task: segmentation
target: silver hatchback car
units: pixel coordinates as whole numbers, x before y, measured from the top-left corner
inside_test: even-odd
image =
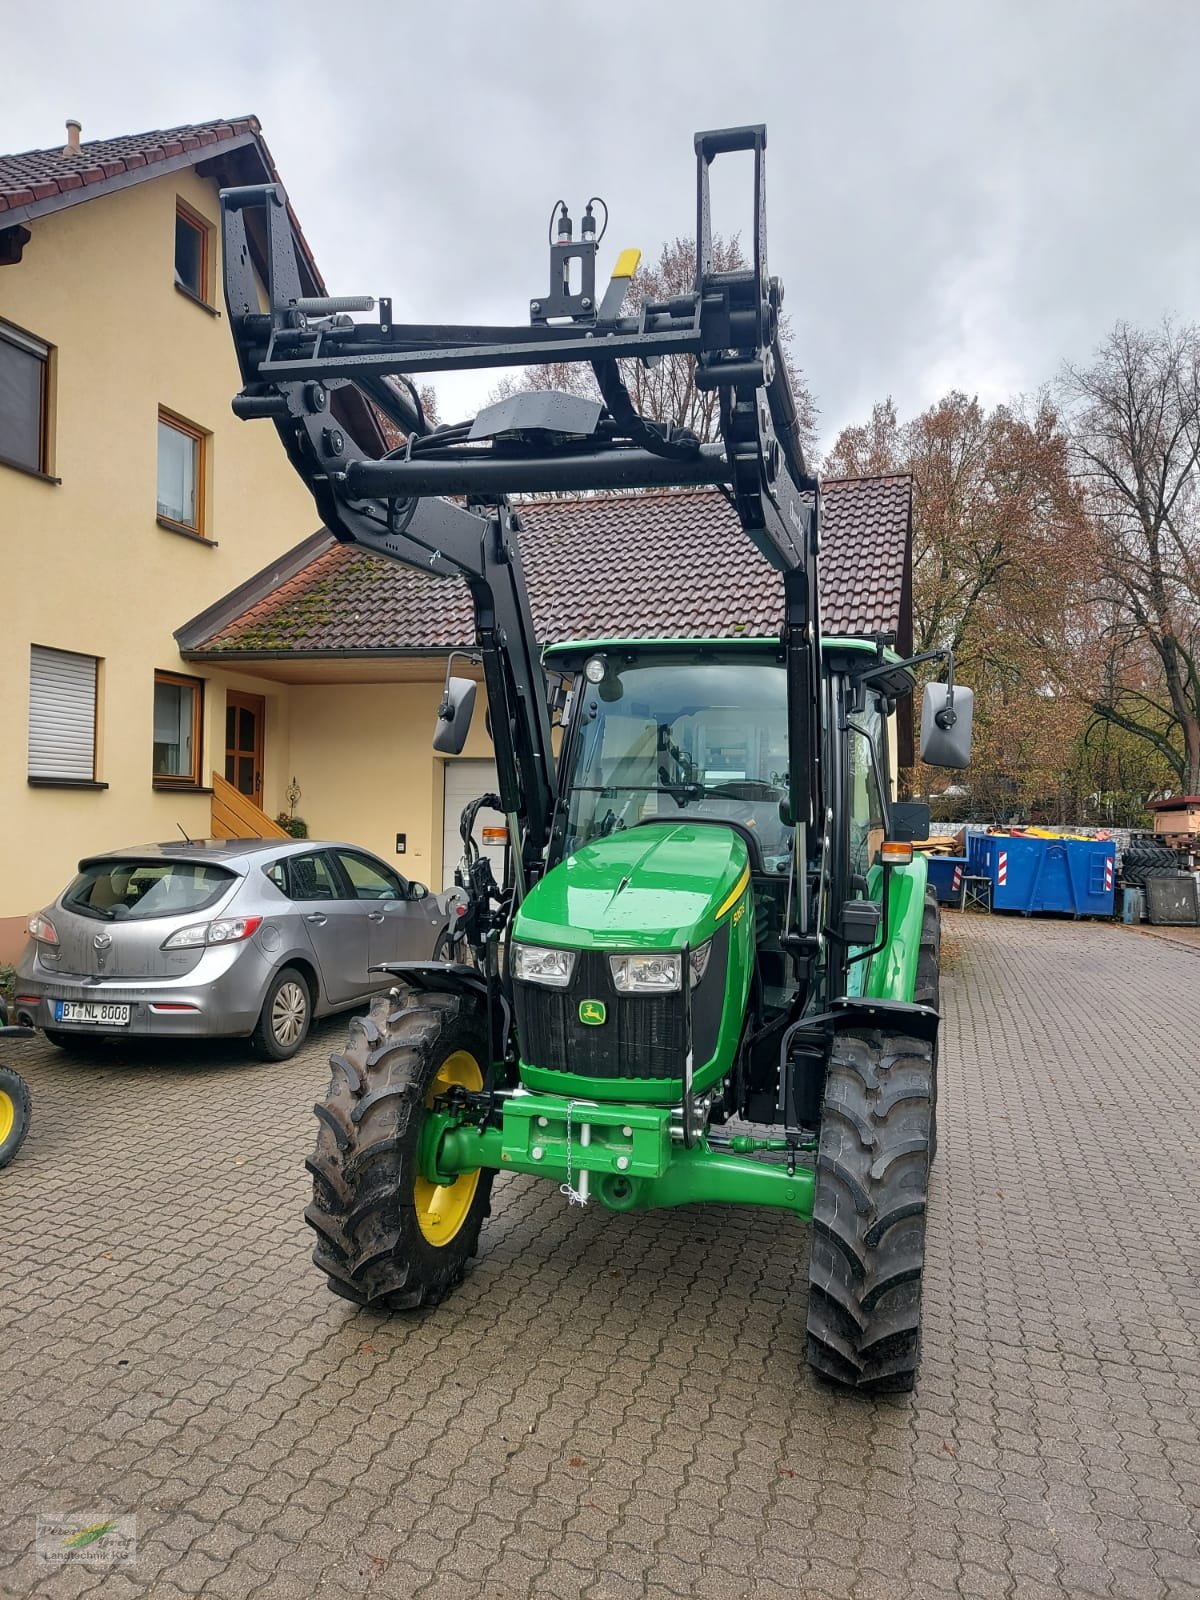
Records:
[[[77,876],[55,902],[30,919],[30,939],[16,971],[16,1019],[43,1029],[52,1042],[66,1049],[90,1046],[100,1037],[143,1036],[166,1038],[249,1036],[258,1053],[279,1061],[296,1053],[315,1018],[360,1004],[392,980],[368,969],[379,962],[430,959],[449,923],[457,892],[437,896],[364,850],[340,843],[250,839],[150,845],[83,859]]]

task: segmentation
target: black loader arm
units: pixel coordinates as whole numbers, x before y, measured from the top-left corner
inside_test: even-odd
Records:
[[[313,299],[301,295],[296,245],[281,187],[269,185],[225,191],[221,197],[226,302],[245,386],[232,405],[242,419],[269,418],[274,422],[291,462],[310,489],[324,523],[340,540],[365,546],[419,570],[464,579],[471,595],[493,727],[499,789],[513,838],[522,844],[513,854],[519,896],[538,870],[550,824],[555,782],[545,682],[519,554],[516,515],[502,498],[492,497],[462,506],[443,498],[354,493],[349,474],[374,463],[331,414],[332,396],[351,381],[328,370],[328,353],[356,339],[360,331],[346,312],[374,308],[367,298]],[[356,377],[356,384],[402,432],[415,439],[428,430],[416,392],[379,372]],[[309,350],[316,354],[314,376],[264,375],[278,356]],[[247,229],[249,218],[265,233],[267,309],[263,312]]]
[[[805,462],[778,329],[783,286],[766,271],[765,128],[754,126],[697,134],[697,270],[694,291],[620,315],[637,252],[623,252],[606,293],[595,292],[596,224],[590,201],[577,238],[563,202],[551,221],[551,288],[530,304],[530,323],[517,326],[400,324],[393,321],[390,299],[306,297],[284,194],[277,183],[222,192],[226,300],[244,384],[232,405],[237,416],[270,419],[331,532],[420,570],[461,577],[470,591],[491,714],[501,800],[521,849],[513,851],[516,901],[541,870],[556,793],[546,685],[519,554],[520,515],[504,498],[510,494],[716,484],[728,494],[747,533],[783,579],[791,751],[790,795],[801,869],[819,850],[823,811],[820,747],[820,627],[817,585],[820,491]],[[580,361],[593,369],[602,401],[552,393],[515,394],[461,424],[434,428],[426,420],[412,379],[437,371],[517,367]],[[632,358],[650,362],[673,353],[695,356],[697,386],[719,395],[720,443],[703,443],[684,428],[643,418],[635,410],[618,363]],[[734,150],[754,153],[754,259],[745,271],[717,272],[713,265],[708,173],[714,158]],[[339,390],[351,384],[366,395],[405,437],[405,445],[380,459],[368,455],[334,416]],[[800,936],[805,937],[803,893],[797,897]],[[254,260],[266,261],[263,285]]]

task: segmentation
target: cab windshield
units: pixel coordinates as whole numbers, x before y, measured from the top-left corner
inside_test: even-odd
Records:
[[[586,843],[646,822],[709,819],[733,821],[754,830],[759,838],[768,870],[777,870],[788,861],[789,833],[779,814],[787,789],[786,677],[782,664],[763,656],[737,660],[679,655],[626,662],[608,657],[602,682],[592,684],[581,671],[576,680],[575,735],[571,743],[566,784],[569,794],[565,847],[568,853]]]

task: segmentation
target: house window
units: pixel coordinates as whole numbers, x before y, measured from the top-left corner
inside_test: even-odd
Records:
[[[94,657],[36,645],[31,647],[28,760],[28,775],[31,780],[68,783],[92,782],[95,778],[95,757],[98,659]]]
[[[0,461],[36,472],[47,473],[49,345],[5,323],[0,323]]]
[[[155,784],[167,787],[181,784],[196,785],[200,783],[200,769],[203,684],[201,680],[165,672],[155,672],[154,688],[153,729],[153,779]]]
[[[206,303],[209,301],[208,261],[209,255],[209,230],[206,224],[182,203],[178,201],[175,222],[175,285]]]
[[[158,426],[157,512],[159,519],[171,525],[199,535],[203,532],[203,488],[205,437],[197,428],[160,409]]]

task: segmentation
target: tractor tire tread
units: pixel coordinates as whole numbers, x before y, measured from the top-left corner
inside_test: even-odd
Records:
[[[432,1245],[420,1232],[412,1197],[421,1109],[427,1087],[441,1060],[455,1049],[470,1048],[481,1062],[487,1034],[473,1005],[458,995],[395,991],[375,999],[367,1016],[353,1018],[346,1047],[331,1057],[329,1085],[324,1100],[315,1107],[318,1125],[315,1149],[306,1164],[313,1179],[313,1196],[304,1216],[318,1237],[312,1256],[334,1294],[376,1311],[409,1310],[438,1304],[463,1278],[468,1260],[476,1254],[482,1222],[488,1213],[492,1171],[481,1170],[472,1204],[460,1231],[443,1245]]]
[[[923,1040],[866,1029],[847,1031],[834,1042],[825,1097],[834,1114],[823,1118],[817,1150],[808,1319],[808,1360],[818,1375],[843,1388],[867,1394],[902,1392],[913,1387],[919,1362],[920,1312],[933,1099],[933,1046]],[[853,1110],[875,1133],[875,1145],[867,1148],[841,1110],[849,1093],[857,1097]],[[861,1070],[867,1057],[875,1064],[871,1072]]]
[[[8,1100],[11,1108],[12,1122],[0,1147],[0,1168],[7,1166],[16,1156],[28,1132],[32,1111],[32,1096],[27,1081],[18,1073],[9,1067],[0,1067],[0,1090]]]
[[[933,1010],[941,1011],[940,975],[941,943],[941,909],[934,890],[927,888],[914,991],[914,1003],[930,1006]],[[935,1039],[933,1051],[933,1106],[930,1139],[930,1164],[936,1159],[938,1144],[937,1110],[938,1092],[938,1044]]]

